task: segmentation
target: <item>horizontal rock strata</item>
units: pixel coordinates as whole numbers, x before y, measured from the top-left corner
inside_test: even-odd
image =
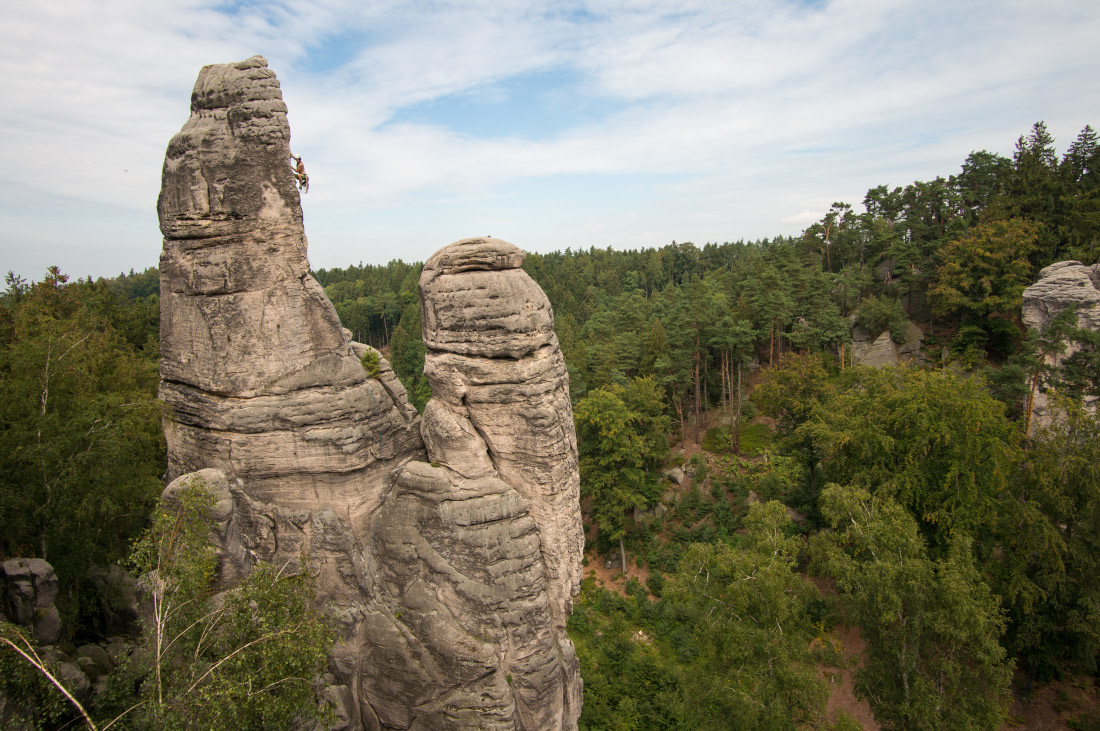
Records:
[[[579,586],[582,537],[576,445],[564,362],[555,338],[550,302],[520,267],[525,254],[507,242],[476,238],[444,248],[425,265],[421,282],[428,378],[436,394],[420,417],[388,363],[367,345],[352,342],[319,284],[309,275],[301,207],[290,166],[289,128],[278,82],[261,56],[243,62],[204,67],[195,86],[190,119],[168,145],[158,209],[164,241],[161,263],[161,397],[169,408],[164,422],[169,454],[167,499],[197,480],[214,495],[213,532],[223,584],[233,584],[263,560],[294,572],[307,551],[320,600],[342,631],[326,693],[338,703],[341,729],[576,729],[580,708],[579,664],[564,628]]]
[[[554,334],[552,312],[544,293],[521,268],[524,252],[504,241],[472,238],[444,248],[425,263],[420,282],[423,333],[427,347],[425,371],[434,393],[425,408],[420,429],[431,463],[409,462],[380,512],[374,538],[378,605],[365,621],[363,642],[371,648],[362,667],[363,695],[388,700],[373,705],[381,728],[467,729],[574,729],[579,715],[581,688],[576,655],[564,628],[579,581],[582,546],[576,444],[564,362]]]
[[[320,597],[338,619],[347,638],[355,638],[372,597],[368,550],[376,515],[399,467],[423,453],[418,417],[385,360],[378,378],[369,377],[360,361],[369,346],[351,342],[322,288],[309,274],[302,212],[290,165],[289,128],[277,78],[260,56],[239,63],[207,66],[201,72],[193,93],[190,119],[168,145],[158,209],[164,242],[161,264],[161,397],[170,407],[165,423],[170,478],[199,479],[219,497],[218,540],[221,579],[228,584],[239,579],[260,559],[296,569],[301,551],[308,550]],[[354,639],[338,647],[333,660],[348,683],[359,666],[362,647]]]

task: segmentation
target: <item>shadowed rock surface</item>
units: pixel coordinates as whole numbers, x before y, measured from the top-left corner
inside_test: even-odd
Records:
[[[373,378],[361,364],[371,347],[351,341],[319,284],[309,275],[302,212],[290,165],[289,128],[278,82],[261,56],[240,63],[204,66],[195,85],[190,119],[168,145],[158,209],[164,243],[161,261],[161,397],[171,409],[164,422],[169,454],[167,499],[196,479],[215,495],[214,532],[222,584],[233,584],[263,560],[298,571],[300,553],[307,550],[320,599],[343,633],[331,662],[336,681],[325,693],[339,700],[341,727],[391,729],[504,728],[538,729],[575,728],[581,705],[576,656],[564,628],[579,586],[582,539],[576,447],[566,374],[545,295],[520,268],[525,254],[505,241],[473,240],[446,247],[426,264],[421,283],[429,377],[436,394],[420,419],[385,359]]]
[[[1022,321],[1029,328],[1043,329],[1060,313],[1071,307],[1075,308],[1077,327],[1093,330],[1100,329],[1100,265],[1086,266],[1077,261],[1056,262],[1041,270],[1037,281],[1023,292]],[[1032,415],[1029,425],[1029,433],[1050,424],[1052,418],[1049,395],[1043,390],[1037,387],[1032,389]],[[1072,346],[1061,353],[1047,358],[1048,365],[1059,366],[1063,360],[1077,351]]]

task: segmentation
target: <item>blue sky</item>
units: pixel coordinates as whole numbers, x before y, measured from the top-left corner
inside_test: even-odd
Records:
[[[189,94],[200,66],[263,54],[279,77],[289,109],[293,148],[306,162],[313,186],[302,202],[314,267],[424,259],[441,246],[467,236],[491,234],[534,252],[591,246],[631,248],[797,234],[838,200],[857,204],[876,184],[899,185],[956,172],[970,150],[986,149],[1010,156],[1016,138],[1044,119],[1062,152],[1086,123],[1100,127],[1099,3],[1088,0],[950,0],[677,0],[538,2],[511,0],[408,2],[324,0],[302,3],[131,0],[4,2],[5,43],[0,46],[0,146],[6,171],[0,183],[0,267],[36,280],[53,263],[74,276],[107,276],[156,264],[161,244],[155,211],[164,149],[188,116]]]

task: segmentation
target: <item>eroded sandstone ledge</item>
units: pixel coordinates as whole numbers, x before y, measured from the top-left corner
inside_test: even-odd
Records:
[[[421,284],[428,377],[436,394],[420,418],[384,358],[374,378],[360,364],[370,347],[350,340],[319,284],[309,275],[302,213],[290,166],[289,128],[278,82],[262,56],[203,68],[195,85],[190,119],[168,145],[158,209],[164,243],[161,261],[161,397],[170,408],[164,424],[169,448],[169,493],[198,478],[213,492],[221,581],[231,585],[261,560],[298,570],[301,552],[308,552],[320,599],[343,633],[331,660],[344,727],[384,729],[573,729],[580,711],[580,677],[565,626],[579,583],[582,539],[575,439],[566,374],[546,297],[521,269],[524,253],[507,242],[474,238],[445,247],[426,264]]]

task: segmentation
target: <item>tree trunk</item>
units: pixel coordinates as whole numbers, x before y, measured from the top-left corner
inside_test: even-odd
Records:
[[[1039,372],[1038,369],[1030,380],[1030,386],[1028,395],[1026,401],[1026,408],[1025,429],[1024,436],[1029,439],[1031,434],[1031,425],[1033,413],[1034,396],[1036,391],[1039,378]]]
[[[729,423],[731,431],[731,450],[732,452],[733,422],[733,390],[731,365],[732,359],[732,352],[728,350],[723,352],[723,365],[724,387],[723,398],[725,402],[725,407],[724,412],[725,421]]]
[[[619,542],[623,574],[626,575],[627,571],[627,566],[626,555],[624,545],[623,537],[624,536],[620,535]]]
[[[729,404],[727,397],[728,390],[727,381],[727,354],[725,350],[720,351],[720,409],[723,413],[727,413]]]
[[[695,441],[696,445],[701,445],[701,427],[702,411],[701,394],[700,371],[700,353],[699,336],[697,335],[695,354],[695,404],[696,408],[695,433]]]
[[[731,433],[733,441],[735,454],[740,455],[740,426],[743,396],[742,391],[742,379],[741,360],[738,358],[737,373],[737,401],[736,412]]]
[[[709,407],[709,389],[708,385],[709,375],[709,358],[703,358],[703,376],[702,380],[703,394],[703,403]]]
[[[686,425],[685,421],[682,401],[678,398],[674,391],[673,398],[673,404],[678,414],[680,425],[681,446],[686,446]]]

